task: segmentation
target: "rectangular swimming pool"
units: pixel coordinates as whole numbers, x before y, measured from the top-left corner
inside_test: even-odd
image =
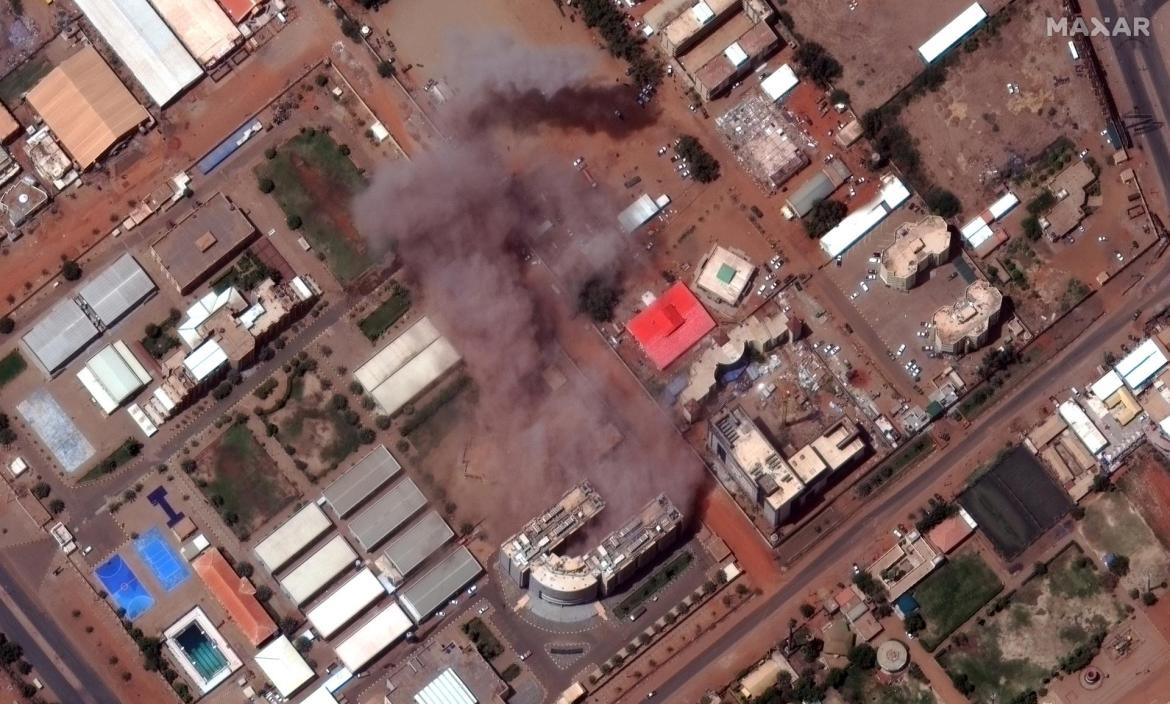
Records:
[[[147,611],[155,604],[153,598],[120,555],[115,554],[95,569],[95,574],[104,587],[109,596],[124,612],[125,618],[133,620]]]
[[[155,527],[139,537],[134,542],[136,550],[142,560],[165,591],[170,592],[185,582],[191,576],[191,571],[185,560],[173,549],[159,528]]]
[[[173,638],[186,657],[205,682],[212,680],[228,667],[228,660],[201,628],[198,623],[191,623]]]

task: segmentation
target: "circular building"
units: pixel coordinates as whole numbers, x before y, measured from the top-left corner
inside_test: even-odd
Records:
[[[886,673],[893,674],[901,671],[909,665],[909,655],[907,647],[899,641],[891,639],[880,644],[876,651],[877,665]]]

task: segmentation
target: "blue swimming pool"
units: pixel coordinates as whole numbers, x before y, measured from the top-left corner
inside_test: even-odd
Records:
[[[134,544],[139,556],[165,591],[170,592],[190,578],[191,572],[186,562],[171,546],[159,528],[155,527],[135,540]]]
[[[116,554],[95,569],[95,574],[111,598],[125,613],[125,617],[132,620],[149,610],[156,602],[120,555]]]

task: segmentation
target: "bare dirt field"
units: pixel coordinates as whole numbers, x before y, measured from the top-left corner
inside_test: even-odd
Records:
[[[77,13],[66,9],[62,3],[55,5],[42,2],[20,2],[21,14],[17,15],[15,11],[16,3],[5,2],[0,8],[0,75],[3,75],[30,57],[40,47],[55,35],[57,20]],[[0,79],[0,84],[6,83]]]
[[[1099,496],[1087,505],[1085,517],[1079,526],[1087,553],[1099,558],[1110,553],[1127,557],[1130,563],[1129,571],[1121,580],[1122,589],[1137,588],[1145,592],[1149,583],[1158,584],[1170,576],[1170,555],[1130,500],[1129,485],[1125,491],[1110,492]]]
[[[971,4],[964,0],[912,0],[894,3],[871,0],[817,0],[813,2],[786,3],[781,9],[790,13],[795,23],[795,30],[809,40],[822,44],[844,67],[844,76],[836,85],[849,92],[858,113],[882,105],[922,70],[924,65],[917,48]],[[989,14],[1006,4],[1007,0],[991,0],[980,3]]]
[[[1127,462],[1128,467],[1120,485],[1125,494],[1136,507],[1144,520],[1157,536],[1162,536],[1158,540],[1166,540],[1170,533],[1170,463],[1160,456],[1157,450],[1148,446],[1137,449]]]
[[[296,498],[296,491],[282,475],[280,469],[259,443],[246,424],[235,423],[196,459],[198,475],[196,482],[207,496],[212,505],[218,509],[226,522],[241,538],[251,533]]]
[[[1028,3],[1016,3],[1003,10],[1003,21],[994,32],[984,32],[975,51],[961,51],[948,69],[943,87],[920,96],[901,112],[906,126],[918,138],[924,169],[931,181],[961,196],[967,216],[974,216],[990,203],[1005,175],[1016,172],[1057,139],[1064,136],[1085,147],[1100,147],[1104,118],[1092,91],[1090,80],[1070,57],[1066,38],[1043,36],[1044,17],[1061,15],[1060,0],[1038,0]]]

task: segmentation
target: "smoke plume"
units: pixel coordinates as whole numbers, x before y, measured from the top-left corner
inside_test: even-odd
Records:
[[[588,320],[574,315],[573,305],[580,283],[598,273],[617,277],[642,248],[616,228],[619,204],[600,188],[591,188],[563,154],[548,156],[544,144],[578,134],[626,135],[654,122],[654,111],[637,105],[629,85],[592,85],[590,55],[573,49],[528,49],[500,36],[459,40],[460,65],[466,66],[438,118],[447,138],[410,160],[395,161],[379,169],[356,205],[356,220],[376,253],[393,248],[429,314],[459,350],[478,389],[475,472],[488,480],[482,500],[494,506],[489,514],[513,516],[510,531],[552,503],[574,483],[588,477],[608,502],[597,527],[613,528],[663,490],[683,512],[691,513],[705,473],[662,413],[645,413],[645,400],[629,405],[614,384],[587,362],[579,370],[560,345],[565,334],[593,334]],[[526,260],[531,247],[543,258],[540,265]]]

